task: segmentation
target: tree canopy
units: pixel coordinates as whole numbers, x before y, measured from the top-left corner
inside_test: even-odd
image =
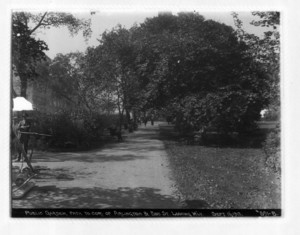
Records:
[[[213,127],[223,132],[242,131],[253,128],[255,120],[259,120],[261,109],[269,104],[271,85],[265,65],[265,60],[253,55],[253,45],[246,40],[241,40],[241,35],[231,27],[211,20],[207,20],[197,13],[179,13],[178,15],[162,14],[155,17],[146,19],[140,26],[136,25],[129,29],[118,26],[113,29],[102,34],[97,47],[88,49],[85,66],[88,72],[88,78],[93,82],[97,81],[98,86],[103,88],[100,94],[109,93],[121,116],[125,112],[129,120],[129,113],[142,112],[155,109],[168,110],[169,115],[175,116],[177,126],[183,130],[196,130]]]
[[[227,25],[206,19],[197,13],[161,14],[156,17],[146,19],[144,23],[127,29],[119,25],[109,31],[104,32],[101,36],[97,47],[88,48],[85,53],[71,53],[67,55],[57,55],[50,67],[50,74],[53,80],[54,89],[58,95],[77,96],[76,101],[89,110],[101,112],[111,112],[116,109],[119,111],[121,125],[124,112],[126,116],[126,121],[130,122],[130,114],[142,116],[148,111],[163,110],[175,119],[176,125],[180,130],[197,130],[211,128],[216,129],[220,132],[245,131],[253,129],[256,120],[260,119],[260,111],[269,105],[272,100],[278,93],[272,91],[276,85],[278,89],[279,69],[279,34],[277,30],[279,23],[279,15],[275,12],[253,12],[261,19],[252,23],[273,28],[261,39],[254,35],[247,34],[242,27],[242,23],[234,12],[237,31]],[[69,25],[71,34],[76,33],[80,30],[87,30],[85,34],[87,37],[89,25],[87,22],[78,21],[69,15],[52,14],[46,15],[41,14],[37,16],[28,15],[40,27],[47,27],[50,21],[53,26]],[[33,43],[46,46],[43,42],[35,41]],[[57,84],[65,84],[62,88]],[[36,51],[42,52],[43,48]],[[36,30],[33,28],[25,30]]]
[[[233,28],[211,20],[206,20],[200,15],[196,13],[181,13],[177,16],[171,15],[161,15],[145,21],[135,32],[137,35],[135,44],[139,46],[136,60],[137,76],[142,82],[146,94],[150,94],[148,100],[152,106],[160,107],[172,107],[173,113],[179,125],[183,126],[185,130],[190,128],[195,129],[207,128],[212,126],[222,131],[240,130],[246,127],[250,127],[254,120],[258,120],[260,111],[267,102],[264,93],[268,87],[263,69],[259,61],[255,61],[252,56],[248,53],[249,47],[244,41],[239,40]]]
[[[74,35],[81,31],[83,32],[83,36],[87,38],[91,35],[90,20],[84,20],[78,19],[71,14],[67,13],[47,12],[34,14],[26,12],[14,12],[12,15],[12,69],[14,70],[15,74],[19,76],[21,81],[21,96],[26,97],[27,85],[27,80],[36,78],[36,67],[39,62],[46,59],[45,50],[48,50],[48,47],[44,41],[35,39],[34,34],[37,29],[66,26],[71,34]]]

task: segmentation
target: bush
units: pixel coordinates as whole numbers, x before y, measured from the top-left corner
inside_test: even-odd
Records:
[[[259,97],[255,94],[247,91],[225,91],[223,92],[213,92],[206,95],[194,95],[188,96],[173,104],[176,117],[175,125],[178,131],[186,130],[189,131],[213,129],[217,132],[224,134],[235,132],[239,132],[248,133],[256,129],[255,121],[260,120],[259,112],[261,109],[261,105],[259,101]]]
[[[267,136],[265,141],[263,145],[263,148],[265,152],[266,156],[266,164],[268,168],[275,170],[273,171],[281,173],[281,163],[280,139],[280,129],[279,127],[274,130],[270,132]]]
[[[32,131],[45,134],[49,134],[53,136],[47,138],[43,137],[34,138],[33,146],[38,149],[47,149],[47,147],[56,148],[77,148],[75,147],[84,148],[89,147],[95,144],[99,144],[103,138],[104,130],[109,127],[113,125],[117,125],[118,121],[118,115],[101,115],[96,113],[90,114],[85,113],[80,115],[75,115],[71,113],[65,112],[60,112],[53,114],[47,114],[36,112],[31,116],[32,122]]]

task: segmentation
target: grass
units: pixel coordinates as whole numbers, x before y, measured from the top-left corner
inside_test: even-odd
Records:
[[[178,188],[186,201],[205,201],[206,208],[221,209],[277,209],[281,208],[281,193],[280,176],[267,168],[265,164],[265,155],[261,148],[236,148],[216,147],[196,146],[181,144],[175,140],[168,140],[164,139],[164,141],[167,151],[174,178]]]

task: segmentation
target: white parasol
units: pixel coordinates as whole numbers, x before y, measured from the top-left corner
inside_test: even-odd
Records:
[[[23,97],[17,97],[13,99],[13,111],[22,111],[33,110],[33,108],[32,103],[27,100]]]

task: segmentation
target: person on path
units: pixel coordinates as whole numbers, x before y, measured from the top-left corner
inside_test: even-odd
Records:
[[[148,121],[147,117],[144,117],[143,120],[145,126],[146,126]]]
[[[24,113],[22,117],[22,119],[18,125],[17,130],[19,133],[19,139],[21,144],[23,145],[25,153],[27,154],[28,149],[29,135],[24,133],[24,132],[29,132],[31,125],[29,121],[28,120],[28,114]],[[22,153],[20,151],[18,157],[17,161],[20,161]],[[21,133],[22,131],[23,133]]]
[[[154,124],[154,114],[152,114],[150,118],[151,122],[152,127]]]
[[[166,118],[166,120],[169,126],[169,124],[170,124],[172,120],[172,116],[168,115]]]

